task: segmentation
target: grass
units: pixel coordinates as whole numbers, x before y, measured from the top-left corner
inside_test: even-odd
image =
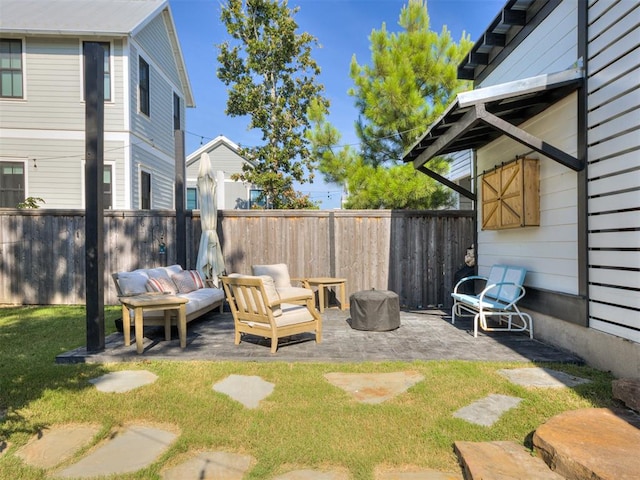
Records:
[[[512,384],[495,371],[501,368],[522,367],[523,363],[444,361],[389,362],[379,363],[193,362],[145,361],[100,365],[55,365],[55,355],[85,344],[85,310],[81,307],[0,308],[0,444],[8,441],[9,447],[0,458],[0,479],[40,479],[51,473],[25,465],[14,452],[40,431],[54,425],[87,421],[102,426],[96,444],[116,428],[135,422],[166,426],[181,433],[166,455],[145,470],[118,479],[158,479],[162,469],[176,464],[195,451],[223,450],[251,455],[257,460],[246,479],[266,479],[296,468],[339,468],[355,479],[373,479],[375,468],[427,468],[455,471],[459,468],[452,447],[455,440],[479,441],[510,440],[526,445],[536,427],[558,413],[579,408],[611,406],[611,375],[584,366],[544,364],[552,368],[593,380],[572,389],[528,389]],[[324,373],[335,372],[377,372],[416,371],[426,378],[406,393],[379,405],[357,403],[325,380]],[[257,375],[276,385],[275,392],[252,411],[212,389],[213,384],[232,374]],[[451,416],[457,409],[491,393],[507,394],[525,399],[492,427],[477,426]],[[107,394],[97,391],[87,380],[115,370],[146,369],[160,377],[154,384],[123,394]],[[119,317],[119,308],[106,309],[107,334],[113,331],[113,319]]]

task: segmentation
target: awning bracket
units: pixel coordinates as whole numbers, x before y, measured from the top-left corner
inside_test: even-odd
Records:
[[[584,169],[584,162],[529,133],[487,111],[484,104],[480,103],[473,107],[476,116],[479,120],[497,130],[516,141],[529,147],[547,157],[575,171],[580,171]]]
[[[423,165],[421,165],[415,169],[432,178],[438,182],[452,189],[458,193],[474,201],[476,200],[476,195],[472,192],[440,175],[432,170],[427,168]]]

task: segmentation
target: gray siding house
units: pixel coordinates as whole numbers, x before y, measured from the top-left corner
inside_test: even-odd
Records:
[[[174,207],[175,148],[174,129],[184,129],[185,108],[195,106],[168,0],[1,0],[0,11],[0,207],[14,207],[26,197],[42,197],[46,203],[41,208],[84,208],[84,144],[85,112],[83,72],[83,49],[85,42],[100,42],[105,50],[104,159],[105,209],[170,209]]]
[[[216,189],[217,209],[249,209],[252,205],[252,193],[254,197],[260,192],[248,183],[232,180],[231,175],[242,172],[243,165],[250,163],[238,154],[239,146],[221,134],[186,157],[186,187],[187,209],[198,209],[197,181],[201,157],[204,152],[209,155],[212,167],[216,174],[217,185]]]
[[[479,274],[487,274],[492,264],[505,263],[527,267],[525,305],[534,319],[534,334],[538,338],[577,353],[589,363],[619,376],[640,377],[640,1],[624,0],[509,0],[458,68],[458,77],[475,81],[475,90],[459,94],[441,117],[404,156],[419,169],[428,168],[430,158],[473,148],[476,161],[472,172],[477,198],[477,259]],[[494,191],[489,183],[505,172],[527,165],[518,203],[507,203],[507,189]],[[522,217],[515,222],[509,219],[515,207],[522,207]]]

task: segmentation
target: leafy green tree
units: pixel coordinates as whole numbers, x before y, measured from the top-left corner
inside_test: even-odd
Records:
[[[397,33],[388,32],[384,22],[380,30],[373,30],[370,37],[371,47],[371,65],[359,65],[354,54],[350,73],[355,85],[349,92],[355,99],[360,115],[356,125],[356,131],[362,143],[362,154],[366,163],[380,165],[386,162],[399,162],[403,154],[442,112],[458,92],[469,88],[469,82],[457,80],[457,67],[473,45],[468,35],[464,34],[457,45],[445,25],[439,35],[430,29],[430,21],[425,0],[410,0],[401,10],[398,24],[404,30]]]
[[[232,39],[219,45],[219,61],[218,78],[229,87],[226,113],[231,116],[250,116],[249,128],[262,130],[263,145],[241,148],[241,154],[254,165],[235,177],[259,186],[273,208],[318,208],[308,197],[294,190],[293,182],[312,182],[314,166],[305,135],[309,125],[307,110],[312,99],[328,108],[328,101],[321,95],[325,87],[315,81],[321,70],[311,56],[312,47],[317,45],[317,39],[308,33],[297,33],[298,26],[293,17],[299,8],[289,9],[286,0],[229,0],[223,5],[221,17]]]
[[[17,204],[16,208],[21,209],[36,209],[40,208],[40,203],[44,204],[45,203],[46,203],[44,199],[40,197],[27,197],[24,201]]]

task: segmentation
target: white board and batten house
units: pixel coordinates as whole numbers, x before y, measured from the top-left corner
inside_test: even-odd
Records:
[[[185,130],[185,108],[195,105],[168,0],[2,0],[0,7],[0,187],[0,207],[13,207],[26,197],[42,197],[45,202],[40,208],[84,208],[85,119],[83,50],[87,42],[98,42],[105,51],[104,104],[104,207],[116,209],[174,209],[175,158],[176,154],[174,130]]]
[[[640,378],[640,1],[630,0],[508,0],[460,66],[457,77],[474,81],[474,90],[459,94],[445,112],[405,154],[404,161],[411,161],[417,169],[428,168],[430,158],[473,148],[476,163],[471,175],[475,182],[477,222],[477,259],[479,274],[487,274],[492,264],[511,264],[527,267],[525,307],[533,316],[535,337],[574,352],[591,365],[623,377]]]
[[[197,182],[202,154],[207,153],[210,159],[211,165],[216,177],[216,197],[218,209],[249,209],[253,207],[256,198],[260,191],[250,184],[232,179],[231,175],[242,173],[245,165],[251,166],[251,163],[239,154],[240,146],[223,135],[219,135],[187,156],[186,161],[186,187],[187,209],[199,209],[197,189]]]

